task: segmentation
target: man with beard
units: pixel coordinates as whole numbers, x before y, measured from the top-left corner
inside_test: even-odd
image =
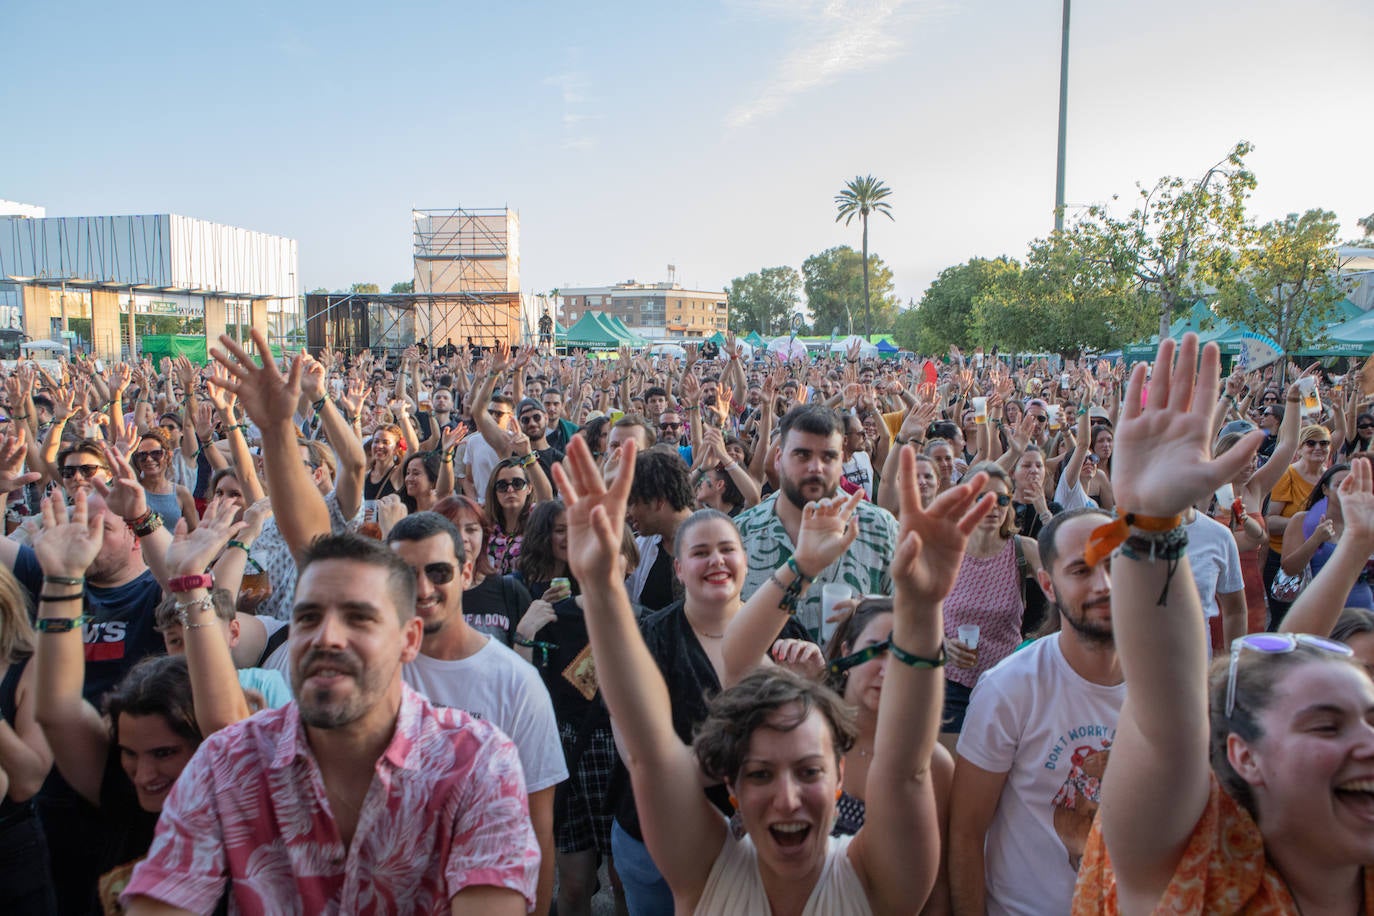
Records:
[[[742,593],[746,601],[794,552],[804,507],[810,502],[836,497],[842,472],[844,420],[836,410],[822,406],[799,406],[789,411],[779,423],[778,445],[772,456],[781,489],[735,518],[748,561],[748,572]],[[819,629],[822,585],[831,583],[846,584],[854,594],[891,594],[893,587],[889,570],[896,545],[897,521],[890,513],[868,501],[859,502],[851,523],[857,526],[857,537],[842,556],[827,568],[815,574],[814,582],[798,603],[798,615],[804,626]]]
[[[1059,612],[1061,629],[1016,652],[983,675],[974,689],[958,742],[955,774],[951,792],[949,869],[953,909],[956,914],[1023,914],[1064,913],[1070,910],[1078,864],[1097,808],[1099,788],[1126,690],[1114,646],[1111,624],[1109,562],[1090,567],[1082,556],[1091,531],[1112,520],[1098,508],[1084,508],[1061,513],[1039,531],[1038,544],[1043,567],[1038,574],[1042,589]]]
[[[530,822],[523,774],[515,747],[495,726],[458,710],[436,708],[402,682],[402,666],[419,654],[424,622],[415,613],[417,578],[408,562],[381,544],[352,535],[326,535],[303,551],[292,619],[291,666],[295,703],[250,717],[207,738],[187,765],[163,808],[150,854],[136,869],[123,897],[130,913],[211,912],[227,890],[239,910],[254,912],[295,900],[306,911],[522,914],[534,905],[540,851]]]
[[[388,545],[414,570],[416,585],[415,611],[424,625],[420,653],[402,669],[405,682],[436,706],[461,709],[498,727],[515,742],[523,767],[530,812],[540,846],[541,862],[536,912],[547,912],[553,893],[555,856],[554,833],[554,788],[568,776],[551,698],[536,669],[502,643],[471,627],[463,617],[462,596],[472,577],[472,562],[465,558],[461,534],[450,519],[429,511],[408,515],[396,523],[385,538]]]

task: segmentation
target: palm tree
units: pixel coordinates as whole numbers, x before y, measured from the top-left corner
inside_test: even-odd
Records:
[[[892,192],[881,180],[869,175],[856,177],[846,183],[845,187],[834,199],[839,211],[835,222],[843,220],[847,226],[857,214],[862,220],[862,257],[866,336],[871,338],[872,333],[871,310],[869,298],[868,218],[870,213],[879,212],[895,220],[890,211],[890,206],[885,200]]]

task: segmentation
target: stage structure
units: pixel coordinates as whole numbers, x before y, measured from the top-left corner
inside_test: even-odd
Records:
[[[413,294],[314,294],[306,297],[308,347],[315,351],[323,347],[353,351],[364,349],[396,351],[422,341],[435,349],[447,344],[489,346],[498,340],[517,346],[532,333],[519,287],[518,214],[509,209],[452,209],[414,210]]]

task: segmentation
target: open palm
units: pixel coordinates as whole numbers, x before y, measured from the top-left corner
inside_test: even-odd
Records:
[[[554,466],[555,480],[565,503],[568,534],[568,563],[575,577],[591,581],[603,575],[609,569],[615,569],[619,553],[632,473],[618,474],[610,489],[606,488],[584,438],[575,437],[569,447],[564,462]],[[634,468],[636,445],[628,441],[620,450],[620,459],[626,468]]]
[[[844,554],[857,536],[857,525],[853,515],[863,492],[856,492],[847,496],[808,503],[803,510],[794,558],[803,574],[814,578]]]
[[[961,564],[969,535],[996,502],[991,494],[978,495],[988,476],[980,472],[970,480],[939,494],[928,509],[923,507],[916,485],[915,455],[912,447],[902,448],[899,489],[900,505],[898,542],[891,570],[894,583],[921,606],[930,607],[943,600],[953,586]]]
[[[1117,503],[1125,511],[1163,518],[1179,514],[1195,503],[1204,500],[1223,483],[1235,479],[1250,462],[1264,435],[1256,431],[1219,458],[1211,460],[1211,414],[1215,408],[1219,387],[1219,352],[1214,343],[1203,348],[1199,366],[1197,336],[1189,333],[1177,347],[1171,338],[1161,342],[1146,394],[1146,367],[1140,363],[1134,368],[1127,387],[1113,455],[1113,484]]]

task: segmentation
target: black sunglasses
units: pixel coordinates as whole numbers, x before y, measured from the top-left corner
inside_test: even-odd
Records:
[[[91,479],[95,477],[97,473],[106,472],[106,468],[100,465],[92,464],[82,464],[73,466],[63,466],[60,470],[60,474],[63,479],[73,479],[79,474],[86,479]]]
[[[1329,447],[1331,443],[1330,440],[1309,440],[1303,443],[1306,446],[1314,448],[1324,448]]]
[[[528,480],[521,478],[512,479],[498,480],[495,484],[495,488],[496,492],[504,492],[513,490],[518,492],[524,490],[528,485]]]
[[[872,660],[886,653],[891,646],[891,639],[888,638],[849,655],[834,660],[826,667],[830,673],[838,675],[852,668]]]
[[[423,574],[433,585],[444,585],[453,581],[456,573],[456,568],[452,563],[438,562],[427,564],[416,571],[417,580]]]
[[[133,456],[134,462],[158,462],[162,461],[166,453],[163,449],[155,449],[146,451],[135,452]]]
[[[995,504],[999,507],[1007,507],[1011,502],[1011,495],[1003,493],[999,493],[997,494],[985,494],[987,495],[995,495]]]
[[[1374,429],[1374,424],[1366,424],[1362,423],[1357,425],[1357,429]]]
[[[662,431],[669,431],[681,429],[681,423],[660,423],[658,428]]]

